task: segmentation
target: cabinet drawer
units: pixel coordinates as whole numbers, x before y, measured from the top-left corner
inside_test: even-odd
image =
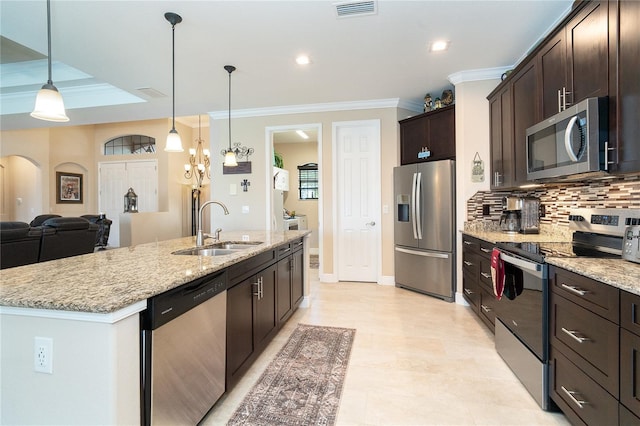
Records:
[[[498,302],[493,294],[483,290],[481,290],[480,295],[480,300],[479,311],[481,319],[488,325],[492,331],[495,331],[495,326],[496,308]]]
[[[558,294],[617,324],[619,323],[619,289],[588,278],[565,270],[560,268],[552,267],[550,273],[551,287],[553,292]]]
[[[620,402],[632,411],[636,416],[640,416],[640,336],[631,333],[624,329],[621,329],[620,354]]]
[[[477,257],[480,259],[479,266],[479,283],[484,286],[484,289],[493,295],[493,285],[491,273],[491,265],[490,260],[483,258]]]
[[[480,251],[480,240],[477,239],[469,236],[464,235],[463,238],[463,249],[466,250],[470,250],[473,252],[479,253]]]
[[[260,270],[265,268],[271,263],[276,260],[276,250],[270,250],[265,252],[258,254],[251,258],[229,267],[228,269],[229,285],[232,286],[243,280],[249,276],[254,274]]]
[[[619,391],[619,326],[555,294],[551,294],[551,302],[550,337],[552,346],[562,352],[591,377],[617,398]]]
[[[552,348],[551,353],[551,397],[567,416],[573,424],[585,423],[589,425],[618,425],[618,401],[584,373],[566,357],[561,353]]]
[[[467,274],[474,279],[478,279],[480,268],[480,259],[478,255],[473,253],[468,250],[463,250],[463,272]]]
[[[480,246],[479,248],[481,256],[485,257],[485,258],[490,260],[492,251],[493,250],[494,244],[489,242],[484,241],[480,241]]]
[[[623,291],[621,293],[620,320],[620,325],[630,331],[640,336],[640,296]]]
[[[481,296],[481,290],[476,282],[477,280],[476,278],[471,276],[466,272],[463,271],[463,296],[467,301],[473,308],[474,312],[478,312]]]
[[[638,417],[621,404],[619,405],[620,412],[620,420],[619,424],[625,426],[640,426],[640,417]]]

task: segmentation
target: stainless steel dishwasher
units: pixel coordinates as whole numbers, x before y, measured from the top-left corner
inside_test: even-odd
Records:
[[[202,419],[225,391],[226,323],[226,271],[204,277],[149,299],[147,303],[147,310],[141,315],[142,401],[142,425],[195,425]]]

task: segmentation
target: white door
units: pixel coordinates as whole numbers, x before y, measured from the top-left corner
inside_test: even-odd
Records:
[[[157,179],[157,160],[150,161],[116,162],[105,162],[99,164],[99,211],[106,214],[107,218],[113,221],[110,230],[108,245],[112,247],[119,247],[119,215],[124,212],[124,196],[131,186],[138,196],[138,209],[142,212],[158,211]]]
[[[352,281],[377,282],[379,273],[380,209],[380,127],[379,120],[333,123],[333,139],[336,162],[336,170],[337,232],[337,257],[334,257],[337,267],[339,281]]]

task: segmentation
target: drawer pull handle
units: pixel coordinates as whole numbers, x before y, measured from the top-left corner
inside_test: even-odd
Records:
[[[467,261],[463,261],[463,263],[467,266],[471,266],[474,264],[471,262]]]
[[[470,290],[465,288],[464,290],[467,295],[470,295],[474,293],[475,292],[473,292]]]
[[[491,275],[485,272],[481,272],[481,274],[483,277],[488,279],[491,278]]]
[[[468,241],[463,241],[464,244],[469,245],[473,245],[473,243]]]
[[[582,296],[586,295],[588,292],[589,291],[579,289],[578,287],[573,286],[562,283],[561,286],[567,290],[575,294]]]
[[[491,309],[485,305],[481,304],[481,307],[484,312],[487,313],[491,312],[492,309]]]
[[[588,338],[575,335],[579,332],[572,330],[568,330],[562,326],[561,330],[568,335],[578,342],[581,343],[591,340]]]
[[[492,251],[490,249],[482,248],[481,246],[481,251],[486,252],[484,253],[488,253]]]
[[[580,399],[578,399],[573,395],[578,394],[576,391],[572,391],[568,390],[563,386],[561,386],[561,388],[565,393],[579,408],[583,408],[584,405],[589,403],[588,402]]]

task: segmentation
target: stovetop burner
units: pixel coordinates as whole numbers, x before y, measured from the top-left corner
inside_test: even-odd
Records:
[[[523,242],[519,243],[511,242],[498,242],[496,245],[499,249],[533,260],[539,263],[543,263],[546,257],[558,257],[567,258],[580,257],[611,258],[620,257],[620,253],[615,253],[604,251],[592,246],[588,246],[577,242]]]

